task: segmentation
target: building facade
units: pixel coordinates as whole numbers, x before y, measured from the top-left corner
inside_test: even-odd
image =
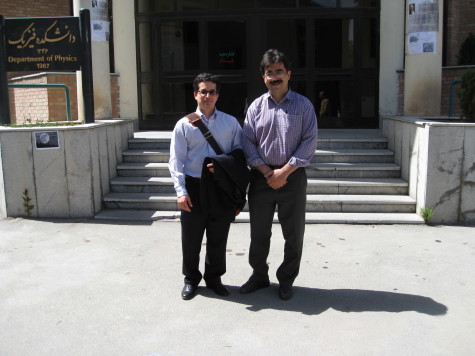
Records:
[[[267,48],[277,48],[285,52],[292,62],[291,88],[310,98],[318,113],[322,91],[330,101],[329,113],[319,118],[320,128],[379,128],[379,117],[390,115],[446,115],[452,79],[462,73],[464,68],[456,68],[459,48],[468,34],[475,31],[475,2],[458,0],[450,1],[434,0],[203,0],[98,0],[108,7],[111,24],[110,55],[106,68],[116,73],[111,82],[113,117],[138,117],[140,130],[171,130],[178,119],[195,108],[191,83],[197,73],[206,71],[218,74],[223,83],[219,107],[243,121],[248,104],[266,90],[259,72],[260,57]],[[78,7],[92,7],[93,1],[25,0],[0,5],[0,14],[7,18],[17,17],[72,16]],[[436,83],[426,89],[425,95],[438,98],[431,105],[437,108],[429,113],[413,103],[428,100],[412,88],[418,88],[418,73],[423,77],[425,67],[430,80],[434,75]],[[414,31],[433,34],[433,52],[413,53],[409,37]],[[50,99],[48,106],[55,106],[54,99]]]

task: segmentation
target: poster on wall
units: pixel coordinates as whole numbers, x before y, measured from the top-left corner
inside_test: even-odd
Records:
[[[108,15],[108,0],[91,0],[91,41],[109,41],[110,31],[110,25]]]
[[[439,30],[439,0],[409,0],[407,17],[408,21],[407,48],[409,54],[436,53],[437,33]]]

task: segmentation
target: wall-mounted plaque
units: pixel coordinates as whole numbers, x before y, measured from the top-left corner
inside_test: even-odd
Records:
[[[60,148],[59,141],[59,136],[58,131],[44,131],[40,132],[34,132],[35,146],[37,150],[42,149],[56,149]]]

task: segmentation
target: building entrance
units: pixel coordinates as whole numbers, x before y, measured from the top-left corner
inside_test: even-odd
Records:
[[[241,123],[244,119],[246,108],[254,99],[266,91],[259,69],[261,56],[268,48],[276,48],[287,54],[293,64],[290,84],[292,89],[308,97],[315,106],[321,128],[377,128],[378,124],[379,10],[379,1],[337,0],[280,1],[250,0],[168,1],[137,0],[136,5],[138,55],[140,118],[140,129],[171,130],[177,120],[196,108],[191,82],[198,73],[207,71],[220,76],[223,84],[217,107],[221,110],[236,116]]]

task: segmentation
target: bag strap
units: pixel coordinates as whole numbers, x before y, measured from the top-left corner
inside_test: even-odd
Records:
[[[195,127],[200,128],[199,129],[207,141],[216,153],[216,154],[220,155],[224,153],[215,139],[212,135],[211,133],[203,122],[200,116],[195,112],[186,115],[191,125]]]

